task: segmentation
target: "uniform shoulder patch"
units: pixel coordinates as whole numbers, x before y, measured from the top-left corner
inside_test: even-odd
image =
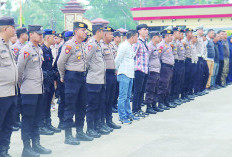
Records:
[[[158,52],[161,53],[163,49],[163,46],[160,46]]]
[[[88,45],[88,51],[89,51],[94,47],[92,45]]]
[[[15,54],[20,50],[18,48],[14,48],[14,52]]]
[[[24,59],[28,58],[29,54],[28,52],[24,51]]]
[[[71,51],[72,47],[69,45],[67,45],[65,49],[65,53],[67,54]]]

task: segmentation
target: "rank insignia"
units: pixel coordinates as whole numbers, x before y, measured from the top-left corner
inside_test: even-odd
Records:
[[[24,52],[24,59],[26,59],[29,55],[29,53],[25,51]]]
[[[68,45],[67,44],[65,51],[66,55],[67,54],[71,51],[72,47]]]
[[[92,45],[88,45],[88,51],[89,51],[94,47]]]
[[[79,49],[81,47],[77,46],[76,45],[76,49]]]
[[[163,47],[161,46],[158,51],[160,53],[162,53]]]
[[[20,50],[18,48],[14,48],[14,52],[15,54]]]

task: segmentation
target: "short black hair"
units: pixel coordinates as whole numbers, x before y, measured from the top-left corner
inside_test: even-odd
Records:
[[[213,31],[215,31],[213,29],[209,29],[207,33],[208,34]]]
[[[224,31],[220,30],[217,32],[219,34]]]
[[[129,39],[139,33],[138,32],[137,30],[128,30],[127,34],[126,35],[127,39]]]

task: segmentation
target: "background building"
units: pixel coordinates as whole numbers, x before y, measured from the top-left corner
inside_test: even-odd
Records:
[[[177,6],[154,7],[131,8],[131,11],[133,16],[133,20],[139,21],[137,22],[139,23],[143,23],[148,25],[150,30],[159,31],[164,29],[165,27],[170,26],[178,26],[183,28],[188,27],[193,29],[200,25],[204,25],[205,29],[213,28],[216,30],[222,29],[227,30],[232,30],[232,4],[214,4],[212,5],[199,5]]]

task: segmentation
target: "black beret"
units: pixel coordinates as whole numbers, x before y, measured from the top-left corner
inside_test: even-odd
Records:
[[[15,18],[5,16],[4,17],[0,17],[0,26],[7,26],[8,25],[16,27],[19,25],[15,24],[14,19]]]
[[[20,34],[27,33],[27,28],[23,27],[22,28],[18,28],[16,31],[16,33],[20,35]]]
[[[88,25],[82,22],[74,22],[73,25],[73,29],[80,28],[84,28],[88,29]]]
[[[163,30],[161,33],[162,35],[171,34],[175,33],[171,30]]]
[[[149,27],[145,24],[141,24],[137,26],[136,29],[137,31],[143,28],[149,29],[147,28]]]
[[[186,27],[185,32],[193,32],[193,29],[189,28],[187,28]]]
[[[180,32],[183,33],[185,32],[184,29],[180,29]]]
[[[45,32],[42,30],[42,26],[40,25],[28,25],[28,32],[35,32],[39,34],[43,34]]]
[[[97,25],[92,25],[92,31],[103,30],[105,30],[103,25],[99,24],[95,24]]]
[[[120,37],[121,36],[120,32],[116,31],[113,33],[114,38],[115,37],[119,36]]]
[[[104,28],[104,31],[109,32],[114,32],[115,30],[111,27],[108,26]]]
[[[176,31],[180,31],[182,30],[178,27],[175,27],[171,30],[175,32]]]

